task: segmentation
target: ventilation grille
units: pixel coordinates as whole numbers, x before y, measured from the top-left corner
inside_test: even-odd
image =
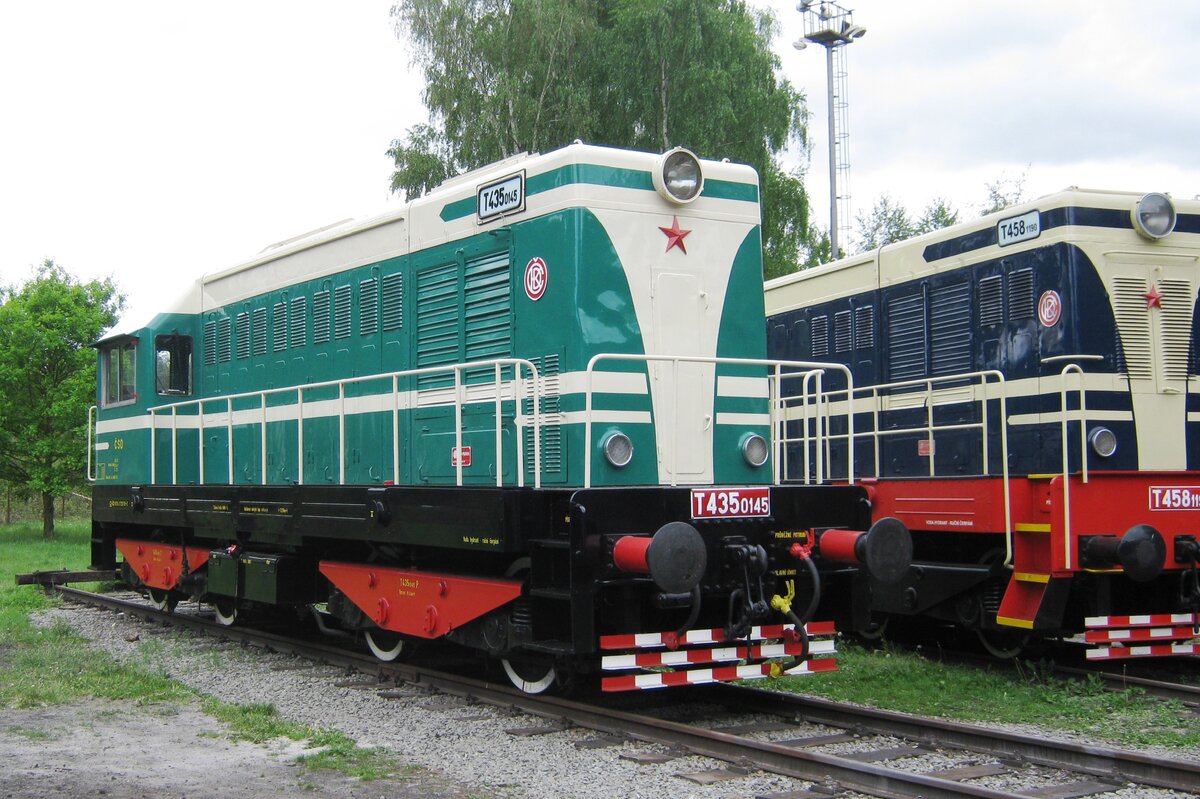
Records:
[[[1158,284],[1158,291],[1163,297],[1161,304],[1160,328],[1162,348],[1161,359],[1163,366],[1163,376],[1169,380],[1187,380],[1189,372],[1189,354],[1191,339],[1192,307],[1193,289],[1189,280],[1163,279]]]
[[[344,339],[351,335],[352,324],[351,319],[352,291],[349,285],[336,287],[334,301],[334,334],[337,339]]]
[[[504,251],[493,255],[466,262],[463,309],[465,320],[465,359],[469,361],[505,357],[511,354],[511,285],[508,252]]]
[[[931,375],[945,375],[970,371],[971,364],[970,309],[970,294],[968,282],[934,288],[930,292],[932,348],[931,355]]]
[[[404,297],[402,273],[395,273],[383,277],[383,329],[388,332],[398,330],[403,327],[403,301]]]
[[[252,339],[253,355],[258,356],[265,355],[267,350],[267,310],[265,307],[254,309],[252,317]]]
[[[863,306],[854,310],[854,328],[855,348],[859,350],[868,349],[875,347],[874,324],[874,306]]]
[[[244,359],[250,357],[251,351],[251,325],[250,321],[251,317],[249,312],[240,312],[236,318],[236,354],[238,359]]]
[[[1035,318],[1035,304],[1032,269],[1023,269],[1010,273],[1009,278],[1009,319],[1012,321]]]
[[[542,378],[542,393],[540,409],[542,416],[542,427],[541,455],[543,477],[561,475],[563,467],[563,449],[561,419],[560,376],[560,357],[557,353],[531,359]],[[533,475],[534,465],[533,428],[525,427],[523,433],[524,438],[523,445],[526,472]],[[523,410],[525,414],[531,413],[531,400],[525,400]]]
[[[1002,275],[989,277],[979,280],[979,294],[980,326],[988,326],[1003,323]]]
[[[376,278],[372,278],[359,282],[359,297],[360,309],[359,324],[360,336],[372,336],[378,334],[379,311],[378,282]]]
[[[1148,284],[1144,278],[1136,276],[1115,276],[1113,281],[1115,310],[1124,356],[1126,374],[1131,378],[1151,379],[1153,375],[1152,360],[1152,344],[1150,338],[1149,316],[1145,294],[1148,290]]]
[[[306,346],[307,318],[307,297],[300,297],[292,300],[291,305],[290,330],[290,347],[295,348]]]
[[[226,316],[218,320],[217,331],[217,344],[219,361],[223,363],[231,361],[231,319]]]
[[[827,356],[829,352],[829,342],[828,319],[827,315],[813,318],[811,325],[811,346],[812,354],[813,358]]]
[[[211,366],[216,364],[216,323],[215,319],[210,319],[204,323],[204,353],[203,357],[205,366]]]
[[[842,311],[836,313],[834,317],[834,333],[835,351],[838,353],[845,353],[850,351],[851,347],[851,311]]]
[[[313,300],[313,336],[315,345],[327,343],[331,340],[331,320],[330,316],[331,310],[330,293],[327,289],[314,293]]]
[[[278,352],[285,350],[287,346],[287,306],[285,302],[280,302],[273,305],[273,351]]]
[[[889,380],[896,381],[925,376],[925,354],[927,350],[924,295],[918,294],[890,301],[888,307]]]

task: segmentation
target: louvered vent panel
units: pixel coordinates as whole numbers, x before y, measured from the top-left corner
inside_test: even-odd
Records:
[[[213,318],[204,323],[204,364],[207,366],[215,365],[217,361],[216,349],[216,322]]]
[[[371,278],[360,282],[359,292],[360,312],[360,335],[367,336],[372,336],[378,333],[379,311],[378,282],[376,278]]]
[[[351,333],[351,309],[352,301],[351,288],[348,284],[335,288],[334,305],[334,334],[337,339],[343,339],[349,337]]]
[[[327,289],[314,293],[313,300],[313,333],[314,343],[319,344],[328,343],[331,339],[331,312],[330,293]]]
[[[563,451],[561,422],[560,373],[560,355],[554,354],[532,359],[542,379],[542,399],[540,409],[542,416],[542,430],[541,452],[543,476],[561,474],[563,466]],[[523,431],[524,439],[523,443],[525,466],[528,473],[533,474],[533,428],[527,427]],[[530,401],[525,401],[523,411],[527,414],[531,413]]]
[[[217,331],[217,346],[219,359],[222,363],[231,361],[231,319],[226,316],[218,320]]]
[[[307,345],[307,298],[301,297],[292,300],[291,305],[290,330],[290,344],[291,348],[303,347]]]
[[[253,356],[259,356],[264,355],[267,350],[267,308],[260,308],[254,309],[252,317],[252,338]]]
[[[864,306],[855,309],[854,320],[854,330],[855,348],[859,350],[870,349],[875,346],[874,325],[874,306]]]
[[[273,335],[273,349],[276,353],[287,349],[287,335],[288,331],[287,320],[287,305],[283,302],[273,304],[273,317],[272,321],[273,327],[272,331]]]
[[[811,339],[812,357],[818,357],[828,356],[829,351],[829,342],[828,319],[827,315],[826,316],[814,317],[811,324]]]
[[[1035,318],[1035,304],[1032,269],[1024,269],[1010,273],[1009,278],[1008,296],[1009,302],[1009,321],[1014,321]]]
[[[403,273],[394,273],[383,277],[383,331],[394,331],[403,328]]]
[[[1113,282],[1115,312],[1124,355],[1126,373],[1130,378],[1151,379],[1153,374],[1148,310],[1146,306],[1147,281],[1139,276],[1115,276]]]
[[[835,351],[838,353],[845,353],[850,351],[851,347],[851,311],[842,311],[836,313],[834,317],[834,335]]]
[[[238,359],[244,359],[250,357],[251,351],[251,325],[250,321],[251,317],[249,312],[242,312],[237,315],[235,327],[236,349],[236,355]]]
[[[948,375],[970,371],[971,364],[970,301],[969,285],[965,282],[944,286],[932,290],[930,295],[931,317],[931,336],[933,344],[931,354],[931,375]]]
[[[984,278],[979,281],[979,292],[980,326],[986,326],[999,324],[1003,322],[1003,308],[1002,279],[1000,275]]]
[[[465,320],[465,359],[469,361],[505,357],[511,355],[511,285],[508,253],[505,251],[467,262],[465,272],[463,311]]]
[[[889,380],[896,381],[925,376],[925,354],[927,350],[926,333],[925,306],[923,295],[918,294],[889,301],[887,320],[889,359]]]
[[[417,279],[416,325],[417,331],[417,368],[454,363],[459,360],[460,316],[458,282],[458,266],[456,261],[418,272]],[[453,385],[453,378],[448,375],[432,375],[419,378],[419,388]]]
[[[1191,338],[1192,308],[1193,287],[1189,281],[1174,279],[1164,279],[1158,285],[1159,293],[1163,295],[1161,302],[1160,332],[1162,347],[1163,376],[1170,380],[1186,380],[1189,373],[1189,357]]]

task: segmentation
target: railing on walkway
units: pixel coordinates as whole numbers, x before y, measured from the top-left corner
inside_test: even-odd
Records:
[[[381,374],[179,402],[150,408],[150,472],[153,480],[157,474],[157,434],[160,429],[158,420],[169,414],[172,446],[171,482],[178,483],[179,455],[179,422],[181,410],[195,408],[199,433],[199,484],[205,484],[205,448],[203,444],[206,427],[205,405],[224,402],[225,408],[214,415],[225,419],[216,425],[225,429],[228,443],[226,454],[229,484],[234,484],[234,428],[248,424],[260,430],[260,482],[267,485],[268,467],[267,453],[268,397],[294,396],[297,419],[296,441],[298,457],[297,484],[304,484],[304,447],[305,393],[337,388],[338,454],[338,485],[345,485],[346,391],[348,386],[391,380],[392,425],[391,448],[393,479],[399,479],[401,449],[399,441],[401,397],[410,392],[401,390],[401,382],[428,376],[452,376],[452,403],[454,411],[456,485],[463,486],[463,405],[494,403],[496,462],[496,486],[504,486],[502,408],[504,402],[514,402],[513,416],[518,429],[515,437],[517,486],[525,486],[523,441],[527,418],[533,433],[533,479],[535,487],[541,487],[541,379],[533,362],[517,358],[504,358]],[[234,423],[234,402],[258,398],[258,420]],[[486,369],[493,370],[493,383],[464,383],[464,372],[476,373]],[[504,367],[511,367],[514,380],[504,380]],[[531,400],[532,413],[522,412],[522,404]],[[529,376],[526,380],[520,377],[527,369]],[[424,392],[446,391],[425,388]]]
[[[650,364],[670,364],[671,382],[677,396],[666,398],[665,407],[656,409],[657,413],[676,413],[679,403],[679,365],[684,364],[714,365],[714,406],[717,401],[716,365],[762,368],[766,372],[771,440],[770,445],[773,463],[773,482],[778,485],[782,480],[784,423],[781,389],[785,380],[801,379],[804,390],[804,398],[820,407],[822,400],[820,389],[824,372],[831,370],[843,373],[849,385],[853,384],[851,370],[839,364],[810,362],[714,357],[618,354],[599,354],[591,358],[586,369],[584,431],[585,452],[589,454],[584,459],[584,487],[591,487],[592,473],[592,454],[594,377],[598,365],[605,362],[640,363],[648,369]],[[677,485],[679,446],[679,424],[673,424],[675,439],[671,447],[671,486]],[[813,440],[823,446],[822,428],[813,432]],[[849,484],[854,482],[853,469],[849,467],[845,478]],[[852,436],[854,419],[848,421]]]

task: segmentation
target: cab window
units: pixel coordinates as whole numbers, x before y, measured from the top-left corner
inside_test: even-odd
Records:
[[[110,406],[132,402],[137,399],[135,384],[136,341],[127,341],[104,349],[102,360],[103,382],[103,405]]]
[[[192,340],[191,336],[173,335],[155,337],[155,366],[156,394],[168,396],[190,396],[192,392],[191,378],[192,372]]]

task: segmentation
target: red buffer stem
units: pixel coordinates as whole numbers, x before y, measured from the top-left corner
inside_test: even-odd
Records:
[[[613,551],[613,563],[621,572],[639,574],[646,574],[650,573],[648,558],[648,552],[653,539],[645,536],[624,536],[615,543]]]

